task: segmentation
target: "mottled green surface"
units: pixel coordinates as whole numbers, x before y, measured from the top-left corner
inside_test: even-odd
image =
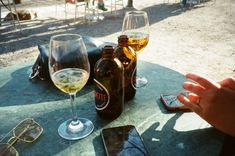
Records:
[[[149,84],[145,87],[137,90],[137,93],[134,99],[125,105],[125,110],[119,118],[113,121],[107,121],[103,120],[97,116],[94,105],[93,89],[93,85],[87,85],[82,91],[78,93],[76,101],[78,109],[78,115],[89,119],[94,123],[95,129],[93,133],[84,139],[76,141],[68,141],[59,137],[57,130],[60,123],[71,117],[70,105],[68,100],[68,96],[55,88],[50,84],[39,80],[29,81],[28,76],[32,63],[29,63],[0,69],[0,136],[1,138],[20,121],[28,117],[32,117],[42,125],[44,129],[43,133],[37,141],[32,144],[24,143],[19,141],[14,145],[22,156],[49,156],[53,155],[68,156],[87,156],[92,155],[101,156],[105,155],[103,146],[100,135],[100,130],[105,127],[109,127],[130,124],[135,125],[140,133],[149,152],[152,156],[171,155],[191,156],[194,155],[219,155],[223,140],[223,135],[205,122],[192,112],[183,113],[181,112],[169,112],[165,110],[162,104],[159,100],[159,94],[164,93],[181,91],[181,84],[184,80],[183,75],[170,69],[154,64],[146,62],[142,62],[140,70],[149,79]]]

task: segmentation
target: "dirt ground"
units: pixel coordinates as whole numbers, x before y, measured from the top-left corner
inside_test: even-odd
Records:
[[[195,72],[209,76],[216,80],[218,80],[226,76],[235,75],[235,0],[212,0],[195,5],[190,8],[183,8],[177,0],[164,0],[146,0],[142,1],[138,0],[134,0],[134,9],[143,10],[148,13],[150,25],[150,42],[138,59],[158,64],[179,72],[183,74],[190,72]],[[104,13],[100,12],[100,15],[104,14],[104,19],[93,22],[84,21],[81,14],[79,18],[74,21],[72,12],[65,20],[64,10],[62,1],[58,1],[57,14],[55,5],[52,1],[26,0],[22,0],[22,4],[16,6],[19,8],[37,10],[38,16],[35,20],[21,22],[22,30],[22,35],[18,30],[14,30],[12,26],[8,24],[3,24],[0,28],[0,68],[8,66],[35,60],[38,54],[37,45],[48,43],[51,36],[60,33],[78,33],[82,35],[86,35],[91,36],[103,41],[116,42],[117,36],[121,34],[121,30],[123,17],[123,12],[130,10],[132,8],[125,8],[117,11],[117,14],[109,12],[110,8],[106,2],[109,11]],[[123,5],[127,5],[126,0]],[[3,15],[7,13],[6,9]]]

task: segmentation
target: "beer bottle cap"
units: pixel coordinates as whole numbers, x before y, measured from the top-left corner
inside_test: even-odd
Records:
[[[118,42],[127,42],[128,40],[128,39],[127,35],[120,35],[118,38]]]
[[[112,57],[114,52],[114,47],[110,45],[105,45],[103,48],[102,58],[103,57]]]
[[[103,49],[109,51],[113,51],[114,50],[113,46],[109,45],[105,45]]]

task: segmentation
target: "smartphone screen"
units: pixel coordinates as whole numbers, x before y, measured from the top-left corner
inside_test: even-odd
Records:
[[[187,109],[188,111],[188,108],[184,105],[177,99],[177,95],[175,94],[161,94],[160,97],[161,100],[166,108],[166,109],[171,110],[183,109],[185,110]],[[185,95],[186,97],[188,94],[188,92],[182,92],[181,94]]]
[[[143,143],[142,139],[136,129],[133,125],[125,125],[127,126],[116,127],[103,129],[101,132],[102,139],[104,144],[107,156],[149,156],[149,155]]]

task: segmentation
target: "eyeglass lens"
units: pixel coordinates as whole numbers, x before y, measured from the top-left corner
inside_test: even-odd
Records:
[[[18,139],[23,141],[26,142],[32,142],[36,140],[41,134],[43,130],[43,128],[36,122],[31,118],[27,118],[21,122],[12,130],[13,132],[13,137],[11,137],[8,141],[8,143],[0,143],[0,156],[19,156],[19,155],[16,149],[12,146]]]
[[[32,119],[26,119],[19,124],[13,129],[13,133],[16,138],[26,142],[32,142],[34,141],[39,137],[43,130],[41,126],[36,122]]]
[[[0,156],[19,156],[18,152],[17,151],[14,147],[7,143],[5,144],[0,144]]]

